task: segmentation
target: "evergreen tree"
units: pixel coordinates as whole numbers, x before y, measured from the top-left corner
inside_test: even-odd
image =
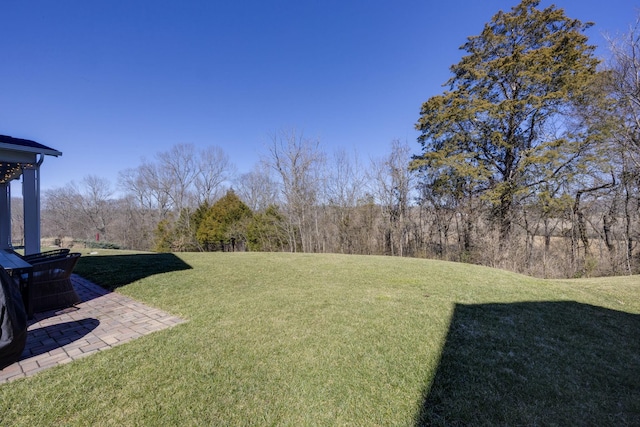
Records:
[[[593,56],[594,46],[588,45],[584,30],[591,25],[566,17],[563,10],[551,6],[543,10],[538,10],[539,0],[524,0],[509,12],[498,12],[478,36],[471,36],[461,48],[467,53],[458,64],[451,66],[453,76],[448,83],[450,90],[429,99],[423,104],[417,128],[422,134],[419,138],[423,151],[413,162],[412,167],[419,168],[436,179],[453,179],[452,189],[464,183],[464,193],[480,195],[493,206],[493,218],[498,225],[502,244],[508,239],[518,198],[535,191],[540,184],[558,179],[582,158],[592,140],[588,133],[576,133],[565,123],[566,113],[579,104],[586,104],[591,93],[587,90],[596,73],[597,59]]]
[[[288,236],[286,230],[286,220],[276,205],[270,205],[264,212],[254,215],[247,228],[247,239],[249,249],[253,251],[280,251],[286,249],[288,245]]]
[[[220,249],[224,250],[226,245],[234,245],[242,243],[246,240],[246,222],[252,215],[250,208],[230,189],[225,196],[212,205],[199,224],[196,235],[198,241],[205,250],[212,250],[220,245]]]
[[[159,222],[154,233],[155,237],[155,241],[154,250],[157,252],[172,252],[173,250],[172,243],[174,239],[174,231],[169,220],[166,219]]]

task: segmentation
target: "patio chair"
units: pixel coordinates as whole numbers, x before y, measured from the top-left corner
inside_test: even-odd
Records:
[[[46,260],[63,257],[70,253],[70,249],[64,249],[56,249],[38,253],[26,255],[20,255],[25,261],[33,264],[34,263]]]
[[[70,253],[65,256],[46,260],[41,260],[32,263],[33,270],[31,282],[27,285],[29,288],[28,294],[29,302],[27,305],[29,309],[29,315],[35,312],[39,312],[69,307],[80,302],[81,300],[75,291],[71,282],[71,275],[76,264],[80,256],[80,253]]]

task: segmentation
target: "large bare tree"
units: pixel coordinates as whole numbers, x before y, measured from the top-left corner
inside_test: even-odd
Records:
[[[255,212],[264,212],[269,206],[278,204],[279,198],[279,190],[278,185],[273,176],[273,172],[269,165],[265,162],[258,162],[250,172],[241,175],[235,182],[235,187],[237,195]]]
[[[363,246],[362,219],[358,207],[366,201],[366,175],[355,151],[351,157],[345,149],[335,151],[327,166],[323,200],[326,206],[326,216],[323,229],[325,234],[324,240],[327,244],[327,250],[342,253],[358,253],[367,251]]]
[[[205,203],[210,205],[224,195],[223,184],[232,179],[235,173],[235,167],[230,161],[228,156],[221,147],[214,146],[210,146],[200,150],[197,154],[197,171],[194,184],[196,198],[198,205]]]
[[[627,33],[617,38],[610,38],[610,50],[612,55],[607,68],[609,80],[608,91],[615,101],[614,108],[615,122],[620,125],[613,133],[614,145],[610,153],[618,153],[613,160],[617,169],[618,185],[610,210],[604,217],[603,226],[607,247],[611,250],[615,248],[611,234],[617,217],[621,217],[623,239],[626,243],[624,248],[626,271],[636,272],[638,261],[633,255],[640,241],[640,14]]]
[[[384,158],[372,161],[371,169],[372,177],[371,183],[375,186],[375,194],[383,214],[384,251],[386,254],[403,256],[407,255],[408,244],[410,239],[412,223],[410,215],[410,194],[414,187],[415,174],[408,169],[412,158],[410,146],[395,139],[391,145],[391,152]]]
[[[269,150],[270,155],[268,162],[280,179],[282,198],[285,204],[286,211],[289,221],[289,232],[290,246],[293,251],[312,252],[318,250],[317,239],[319,233],[317,213],[315,209],[320,188],[320,174],[321,166],[324,161],[324,155],[320,149],[320,142],[316,139],[308,139],[294,130],[278,132],[272,135]]]

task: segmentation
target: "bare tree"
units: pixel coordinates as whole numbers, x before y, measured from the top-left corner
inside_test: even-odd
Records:
[[[158,220],[165,219],[173,207],[170,200],[168,184],[163,182],[161,178],[158,165],[143,160],[142,164],[137,168],[127,169],[119,173],[119,185],[122,190],[133,198],[141,210]]]
[[[410,203],[410,193],[414,187],[414,174],[408,169],[412,158],[410,147],[405,143],[395,140],[391,143],[391,151],[389,155],[382,159],[372,161],[371,171],[373,175],[371,181],[375,188],[374,192],[383,211],[384,225],[384,253],[391,255],[406,256],[411,232],[411,220],[409,211]]]
[[[53,236],[60,239],[67,237],[86,238],[88,234],[85,223],[79,208],[81,204],[80,195],[74,185],[70,184],[62,187],[45,191],[42,204],[43,235]]]
[[[326,235],[324,239],[330,245],[328,249],[333,252],[348,253],[361,252],[362,248],[358,247],[359,230],[361,223],[358,219],[358,205],[365,202],[366,194],[365,189],[366,179],[364,171],[355,152],[352,159],[345,150],[339,150],[334,153],[330,167],[326,173],[324,193],[324,199],[327,206],[327,217],[323,227]]]
[[[141,250],[153,250],[153,238],[155,227],[157,226],[156,222],[152,222],[148,211],[143,210],[132,195],[126,195],[114,201],[114,206],[116,210],[116,214],[115,219],[111,228],[111,239],[120,244],[124,248],[129,248]]]
[[[80,189],[73,187],[72,188],[77,194],[76,199],[81,203],[79,207],[87,223],[92,225],[92,227],[97,233],[97,241],[101,235],[104,239],[108,239],[108,232],[109,226],[115,215],[115,211],[112,198],[113,194],[109,180],[92,175],[88,175],[82,180]]]
[[[617,140],[618,144],[627,152],[628,158],[634,165],[636,169],[640,169],[640,15],[634,26],[630,28],[629,32],[617,39],[609,39],[612,56],[609,66],[611,75],[610,90],[616,101],[617,114],[623,119],[623,126]]]
[[[220,147],[214,146],[210,146],[199,151],[197,158],[197,171],[194,184],[197,202],[199,205],[205,202],[210,205],[216,200],[221,197],[225,189],[222,188],[222,184],[230,179],[235,172],[235,168],[224,151]]]
[[[612,56],[609,66],[609,92],[615,100],[615,112],[616,122],[621,125],[614,134],[615,147],[612,153],[619,152],[618,170],[622,211],[620,215],[622,219],[625,244],[625,263],[629,273],[634,272],[638,261],[634,257],[634,252],[640,240],[640,14],[635,23],[626,34],[616,39],[610,39],[610,49]],[[610,213],[607,225],[611,225],[614,218]]]
[[[264,162],[260,162],[254,167],[252,171],[241,175],[236,182],[236,192],[241,199],[255,212],[264,212],[269,206],[277,204],[279,196],[278,184],[274,179],[272,175],[272,171],[268,164]]]
[[[272,135],[269,150],[269,163],[280,179],[281,185],[281,191],[289,221],[289,244],[293,251],[313,252],[318,249],[318,238],[319,233],[317,213],[315,209],[320,187],[320,167],[324,160],[324,156],[319,147],[319,141],[307,138],[293,130]]]
[[[194,185],[199,173],[199,165],[197,160],[194,146],[191,144],[176,144],[167,151],[158,153],[156,156],[158,167],[157,171],[162,188],[166,191],[169,198],[175,211],[179,212],[183,209],[193,206],[195,198],[194,191]]]

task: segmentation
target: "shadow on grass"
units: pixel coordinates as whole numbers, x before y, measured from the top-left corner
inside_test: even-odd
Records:
[[[157,274],[190,269],[192,267],[175,255],[170,253],[154,253],[148,254],[107,255],[103,256],[81,256],[73,272],[108,290],[114,290],[138,280]]]
[[[640,425],[640,315],[632,314],[574,302],[526,302],[509,304],[456,305],[437,372],[430,386],[425,389],[421,409],[416,418],[417,425]]]

